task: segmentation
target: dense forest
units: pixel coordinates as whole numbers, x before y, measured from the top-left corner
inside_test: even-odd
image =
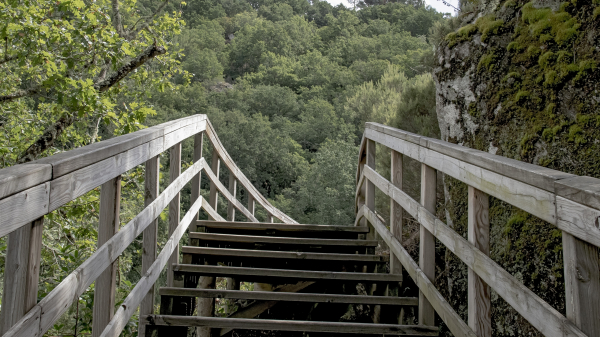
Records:
[[[421,2],[367,1],[355,3],[352,9],[341,6],[334,7],[325,1],[289,0],[283,1],[209,0],[185,2],[81,0],[49,1],[7,1],[0,3],[0,151],[0,168],[12,166],[193,114],[207,114],[223,144],[242,171],[274,205],[301,223],[348,225],[354,222],[354,179],[358,146],[366,120],[379,122],[428,136],[439,137],[435,108],[435,85],[431,75],[435,46],[453,24],[447,14],[439,13]],[[40,299],[96,250],[99,190],[94,190],[46,217],[42,258]],[[48,334],[53,335],[76,335],[90,333],[93,295],[93,285]],[[122,182],[121,223],[126,223],[143,208],[143,166],[126,173]],[[117,301],[122,300],[140,277],[141,240],[137,241],[120,257]],[[166,211],[158,222],[162,243],[166,238]],[[183,160],[191,163],[192,143],[184,142]],[[0,266],[4,267],[6,238],[0,239]],[[134,315],[125,334],[135,335],[137,319]],[[168,156],[161,157],[161,172],[168,172]],[[183,209],[189,207],[189,193],[183,192]],[[379,211],[386,218],[386,204],[380,204]],[[258,208],[257,215],[261,220],[267,215]],[[161,179],[164,186],[168,179],[165,173]]]

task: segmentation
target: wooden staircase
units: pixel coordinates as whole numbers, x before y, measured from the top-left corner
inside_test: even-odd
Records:
[[[375,254],[376,240],[362,239],[370,230],[364,226],[338,226],[212,221],[196,221],[198,231],[189,233],[189,246],[182,247],[183,263],[173,265],[174,286],[161,288],[159,292],[161,298],[160,315],[148,315],[140,320],[146,324],[146,336],[187,336],[189,327],[203,327],[204,335],[221,336],[231,334],[233,330],[286,331],[285,335],[302,335],[306,332],[319,337],[320,333],[416,336],[438,336],[438,327],[402,324],[402,308],[418,306],[418,298],[384,296],[397,291],[403,276],[378,271],[384,270],[389,257]],[[197,298],[208,299],[212,310],[211,299],[243,300],[246,305],[223,317],[201,317],[193,310]],[[368,306],[370,314],[366,322],[344,322],[342,317],[350,305]],[[240,291],[240,282],[260,282],[263,289],[272,287],[272,291]],[[214,277],[227,277],[227,289],[214,289]],[[316,307],[320,321],[306,319]],[[265,309],[271,309],[277,319],[272,319]],[[357,289],[366,289],[367,294],[357,294]],[[206,283],[212,284],[204,289],[195,288]]]

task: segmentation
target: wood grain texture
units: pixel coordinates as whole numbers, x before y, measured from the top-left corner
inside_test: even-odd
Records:
[[[367,246],[376,247],[379,243],[375,240],[362,240],[340,239],[299,238],[291,237],[258,236],[248,235],[238,235],[228,234],[210,233],[190,232],[188,237],[205,241],[232,242],[249,243],[265,243],[278,244],[301,245],[328,246],[339,246],[360,247]]]
[[[108,325],[102,333],[100,337],[118,337],[131,317],[137,310],[137,308],[153,287],[161,272],[165,266],[179,241],[205,201],[200,196],[191,206],[189,210],[181,221],[179,226],[166,243],[158,256],[123,302]],[[139,325],[145,327],[146,320]]]
[[[576,202],[557,195],[556,200],[557,227],[563,231],[568,233],[582,240],[590,243],[596,246],[600,246],[600,210],[586,206]]]
[[[21,227],[32,222],[48,213],[49,198],[50,192],[50,182],[47,182],[31,188],[13,195],[0,201],[0,227],[0,237],[3,237]]]
[[[147,228],[143,231],[142,254],[142,268],[141,272],[144,276],[154,262],[156,258],[158,230],[158,220],[154,219]],[[160,157],[157,156],[147,161],[145,165],[145,206],[149,205],[159,196],[160,172]],[[152,285],[141,302],[140,307],[140,315],[152,314],[154,311],[154,286]],[[139,324],[138,331],[140,336],[145,336],[144,324]],[[174,197],[175,198],[178,192]]]
[[[256,215],[255,214],[255,200],[251,194],[248,194],[248,209],[252,216]]]
[[[207,165],[203,159],[187,169],[174,183],[169,185],[153,203],[149,205],[93,254],[72,273],[68,276],[31,310],[40,310],[40,335],[44,334],[68,309],[71,305],[99,276],[107,267],[115,261],[118,257],[150,224],[168,204],[173,197],[196,175]],[[24,331],[30,328],[22,324],[25,317],[9,331],[16,336],[28,336]]]
[[[368,167],[374,170],[376,169],[376,143],[373,141],[368,139],[366,142],[366,161],[364,167]],[[375,209],[375,187],[373,183],[367,180],[365,183],[365,205],[371,209]],[[376,234],[374,230],[370,228],[370,230],[366,237],[367,240],[372,240],[376,239]],[[361,225],[368,226],[366,218]]]
[[[390,230],[393,236],[400,242],[402,242],[403,224],[403,209],[397,202],[390,198]],[[393,185],[401,190],[403,183],[403,156],[402,154],[392,150],[391,153],[391,182]],[[392,252],[390,255],[390,273],[402,275],[402,265],[396,256]]]
[[[170,178],[170,182],[174,182],[181,174],[181,143],[178,143],[170,149],[170,162],[169,166]],[[178,193],[169,204],[169,238],[179,225],[180,217],[180,193]],[[174,252],[171,256],[167,265],[167,286],[173,286],[173,278],[172,265],[179,263],[179,245],[177,244]]]
[[[377,230],[380,236],[388,245],[401,262],[403,266],[419,288],[421,292],[433,306],[438,315],[446,324],[454,336],[461,336],[476,337],[476,335],[454,310],[450,304],[443,297],[413,259],[400,243],[391,233],[374,213],[365,206],[360,209],[357,215],[357,221],[363,216],[367,218]]]
[[[8,238],[8,243],[5,266],[4,279],[4,286],[2,300],[2,309],[0,312],[0,335],[4,334],[24,316],[26,312],[25,305],[25,300],[27,293],[26,285],[28,260],[29,256],[29,246],[31,230],[31,225],[25,225],[10,234]]]
[[[359,261],[380,262],[384,262],[385,260],[384,256],[376,255],[352,254],[330,253],[295,252],[245,249],[220,248],[204,247],[184,246],[182,249],[182,253],[195,254],[209,256],[249,257],[262,258],[292,259],[311,260],[340,261]]]
[[[29,244],[29,251],[27,276],[26,285],[25,311],[31,310],[37,303],[38,296],[39,280],[41,261],[41,257],[43,233],[44,218],[42,217],[32,222]]]
[[[207,220],[209,221],[200,220],[195,223],[196,226],[202,226],[210,228],[220,228],[248,230],[267,230],[290,231],[334,231],[363,233],[367,233],[368,231],[367,227],[363,227],[357,226],[353,227],[347,226],[323,225],[295,224],[264,223],[256,222],[235,222],[217,221]]]
[[[236,199],[237,191],[237,181],[231,172],[229,175],[229,181],[228,188],[229,192],[233,199],[238,200]],[[228,205],[227,218],[228,221],[234,221],[235,219],[235,209],[233,201],[229,201]]]
[[[600,337],[600,268],[598,258],[598,248],[571,235],[563,232],[563,251],[565,276],[566,306],[566,316],[578,327],[590,337]]]
[[[382,282],[397,282],[400,277],[390,274],[379,274],[369,273],[347,272],[312,271],[277,269],[256,268],[236,267],[215,266],[205,265],[189,265],[181,264],[175,267],[175,271],[181,273],[194,273],[208,276],[237,277],[241,281],[248,276],[257,276],[273,278],[296,279],[325,280],[352,280]]]
[[[212,158],[211,169],[212,177],[207,169],[207,174],[211,177],[210,182],[210,188],[209,203],[212,208],[216,211],[218,210],[217,206],[218,200],[218,193],[216,184],[221,182],[219,180],[220,163],[220,159],[217,151],[213,149],[212,154]]]
[[[596,209],[600,209],[600,179],[586,176],[578,176],[570,178],[555,181],[555,192],[557,195],[573,201]]]
[[[251,212],[250,212],[244,207],[240,201],[235,198],[222,183],[218,180],[217,176],[210,171],[206,170],[206,174],[211,182],[211,186],[215,186],[215,193],[219,192],[229,201],[229,205],[236,208],[243,214],[251,221],[256,222],[258,221]],[[214,197],[216,198],[217,193]]]
[[[214,298],[235,299],[260,300],[269,300],[299,302],[330,303],[365,304],[374,304],[404,306],[418,306],[418,298],[356,295],[322,294],[306,293],[299,293],[275,291],[268,291],[264,292],[260,291],[222,290],[217,290],[181,288],[160,288],[160,296],[210,297]]]
[[[1,336],[6,337],[36,337],[44,335],[40,333],[40,328],[41,308],[38,306],[34,306],[23,318],[6,333]]]
[[[435,240],[433,234],[425,227],[421,223],[420,230],[419,266],[430,281],[435,279]],[[437,172],[432,168],[422,163],[421,168],[421,205],[429,212],[435,213],[436,209],[436,198]],[[418,299],[420,299],[419,308],[419,323],[426,325],[435,325],[435,312],[433,307],[421,291]]]
[[[99,336],[109,322],[114,313],[116,286],[117,263],[113,262],[100,275],[96,280],[94,291],[94,301],[92,327],[92,336],[95,337]],[[120,223],[121,175],[103,184],[101,188],[100,203],[100,210],[98,230],[98,247],[102,246],[118,232]]]
[[[477,276],[474,270],[468,268],[468,324],[479,337],[491,337],[492,333],[491,310],[491,295],[489,286]],[[470,186],[468,189],[468,241],[483,253],[489,256],[490,248],[489,200],[488,195]]]
[[[32,162],[25,165],[18,165],[2,169],[0,169],[0,200],[11,195],[44,183],[52,179],[52,166],[49,164],[37,164],[36,162]]]
[[[370,334],[379,334],[405,336],[438,336],[438,331],[437,327],[418,326],[383,324],[360,323],[321,322],[313,321],[254,319],[183,316],[153,315],[143,317],[149,324],[169,326],[196,326],[214,328],[221,328],[261,330],[284,331],[324,332],[335,333]]]
[[[203,151],[203,139],[204,131],[195,135],[194,139],[193,162],[195,163],[200,161],[202,159]],[[199,173],[193,177],[191,185],[191,194],[190,199],[193,203],[200,195],[201,183],[201,173]],[[196,219],[199,218],[197,214]]]
[[[375,172],[365,169],[365,176],[368,174],[378,178],[373,180],[378,188],[391,197],[408,210],[413,210],[417,207],[416,217],[420,224],[427,228],[434,236],[469,267],[475,271],[477,275],[501,296],[509,304],[545,336],[586,336],[583,332],[575,325],[526,287],[487,256],[477,249],[470,243],[438,219],[404,192],[400,191]],[[401,261],[406,269],[405,263]]]

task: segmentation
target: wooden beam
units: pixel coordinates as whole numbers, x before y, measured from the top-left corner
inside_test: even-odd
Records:
[[[272,320],[268,319],[252,319],[182,316],[152,315],[140,317],[150,324],[161,326],[196,326],[212,328],[221,328],[225,327],[235,329],[267,330],[278,331],[295,331],[318,332],[364,334],[380,334],[406,336],[438,336],[438,327],[381,324],[329,322]]]
[[[147,228],[143,231],[142,268],[141,275],[145,275],[156,259],[158,220],[154,219]],[[156,156],[146,162],[145,169],[145,206],[151,204],[157,197],[159,193],[159,183],[160,165],[159,161],[160,157]],[[154,311],[154,286],[152,285],[141,302],[139,311],[141,315],[152,314]],[[145,326],[141,320],[138,326],[139,336],[145,336]]]
[[[35,161],[25,164],[27,165],[17,165],[5,168],[0,170],[0,200],[14,194],[44,183],[52,179],[52,165],[48,164],[39,164]]]
[[[491,309],[491,296],[489,287],[476,273],[473,269],[468,268],[468,324],[479,337],[492,337]],[[470,186],[468,189],[468,241],[483,253],[489,256],[490,248],[489,200],[488,195]]]
[[[420,232],[419,266],[426,276],[431,280],[435,280],[435,239],[432,233],[425,227],[421,224]],[[435,214],[436,208],[436,195],[437,173],[434,169],[422,163],[421,168],[421,205],[428,211]],[[419,324],[428,325],[435,325],[435,311],[433,307],[421,291],[419,297],[420,301],[419,306]]]
[[[114,313],[116,288],[116,279],[118,264],[113,261],[102,273],[95,281],[94,296],[93,318],[92,323],[92,337],[98,337],[112,318]],[[121,175],[103,184],[101,188],[99,224],[98,227],[98,247],[102,246],[119,231],[120,222]]]
[[[219,179],[220,159],[217,151],[213,147],[212,155],[212,159],[211,168],[212,172],[216,179],[211,179],[210,186],[210,190],[209,203],[212,208],[216,211],[218,211],[217,205],[218,199],[218,193],[216,183]]]
[[[174,182],[181,174],[181,143],[178,143],[170,149],[170,165],[169,169],[170,173],[170,183]],[[180,193],[178,193],[169,204],[169,229],[168,233],[170,237],[179,225],[180,219]],[[167,286],[173,286],[173,276],[172,265],[179,263],[179,245],[177,245],[173,254],[170,258],[168,263],[167,278]]]
[[[268,300],[298,302],[333,303],[381,305],[408,306],[418,306],[418,298],[377,296],[353,295],[323,294],[301,293],[274,291],[265,291],[267,292],[255,291],[225,290],[216,290],[180,288],[160,288],[160,296],[206,297],[230,299],[263,300]]]
[[[374,170],[376,169],[376,143],[373,141],[368,139],[366,142],[366,160],[365,167],[368,167]],[[365,205],[370,209],[375,209],[375,185],[371,182],[367,180],[365,190]],[[373,229],[369,226],[370,230],[366,237],[367,240],[376,240],[376,234]],[[369,225],[365,218],[362,225],[367,226]]]
[[[25,310],[29,311],[37,304],[39,283],[39,277],[41,262],[41,257],[43,234],[43,228],[44,218],[42,217],[33,222],[30,234],[28,266],[26,287]]]
[[[402,242],[403,226],[403,210],[401,206],[390,197],[390,229],[393,236],[400,242]],[[402,190],[403,180],[403,155],[395,151],[391,150],[391,183],[398,188]],[[392,252],[390,255],[390,273],[402,275],[402,265],[396,256]]]
[[[260,277],[291,279],[322,280],[346,280],[372,282],[398,282],[398,275],[352,272],[307,271],[301,270],[271,269],[261,268],[232,267],[201,265],[187,265],[182,264],[173,267],[176,273],[192,273],[209,276],[224,277],[235,277],[241,280]]]
[[[25,226],[29,226],[32,222],[50,212],[48,208],[49,203],[51,186],[50,181],[36,186],[10,196],[4,199],[0,200],[0,214],[3,214],[0,218],[0,237],[5,236],[16,230]]]
[[[274,223],[237,222],[215,221],[208,220],[210,221],[197,221],[196,226],[203,226],[209,228],[237,229],[244,230],[267,230],[290,231],[305,231],[318,232],[322,231],[343,232],[367,233],[368,231],[367,227],[355,226],[357,227],[347,226],[317,225],[284,224]]]
[[[237,181],[232,173],[230,171],[229,178],[229,192],[234,199],[236,198],[237,190]],[[234,221],[235,219],[235,209],[232,201],[231,200],[228,204],[228,208],[227,219],[229,221]]]
[[[240,258],[266,258],[289,259],[310,260],[333,261],[351,261],[374,262],[381,262],[385,261],[384,256],[376,255],[354,254],[324,253],[300,252],[276,251],[263,250],[241,249],[221,248],[201,247],[185,246],[181,248],[183,253],[194,254],[209,256],[231,257]]]
[[[194,142],[193,159],[194,163],[198,162],[198,161],[202,160],[203,150],[203,136],[204,132],[200,132],[194,136]],[[193,177],[191,187],[191,202],[194,202],[200,196],[201,182],[201,171],[195,176]],[[198,214],[195,218],[198,219]]]
[[[218,233],[210,233],[190,232],[189,234],[190,238],[197,239],[204,241],[228,242],[249,243],[264,243],[275,244],[298,245],[327,246],[339,246],[358,247],[367,246],[376,247],[379,243],[375,240],[363,240],[341,239],[300,238],[290,237],[257,236],[251,235],[220,234]]]
[[[235,198],[228,190],[218,179],[218,178],[214,173],[207,169],[205,173],[206,173],[211,183],[211,186],[215,185],[217,193],[220,192],[229,202],[229,204],[236,208],[246,216],[250,220],[255,222],[259,221],[244,207],[243,207],[242,203]],[[216,221],[217,219],[212,218]]]
[[[248,194],[248,209],[252,216],[256,215],[255,214],[255,200],[251,194],[249,192]]]
[[[563,232],[563,252],[564,260],[566,301],[566,316],[589,337],[600,337],[600,270],[598,258],[598,248],[567,233]]]

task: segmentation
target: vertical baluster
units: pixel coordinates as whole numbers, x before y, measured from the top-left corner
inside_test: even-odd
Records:
[[[563,231],[562,235],[565,277],[566,305],[566,315],[568,319],[572,321],[585,333],[590,337],[600,337],[600,276],[598,256],[598,247],[577,238]]]
[[[172,183],[181,175],[181,143],[179,143],[170,148],[170,182]],[[180,193],[177,193],[169,205],[169,230],[168,235],[170,237],[179,225],[180,219]],[[173,264],[177,264],[179,261],[179,245],[177,245],[167,264],[167,287],[173,287]]]
[[[365,190],[365,204],[371,211],[375,212],[375,186],[370,180],[365,180],[364,185],[366,185]],[[366,148],[366,160],[365,165],[375,170],[376,166],[376,143],[369,139],[367,139]],[[379,323],[381,316],[381,306],[377,305],[373,307],[372,319],[374,323]],[[374,240],[377,238],[377,234],[373,226],[370,225],[365,220],[365,225],[369,226],[369,232],[366,236],[366,240]],[[377,283],[370,284],[369,295],[376,295],[377,291]],[[371,247],[366,249],[366,254],[375,254],[375,249]],[[379,267],[376,265],[372,271],[377,272]],[[363,271],[367,271],[367,265],[363,266]]]
[[[194,140],[194,146],[193,159],[194,163],[198,162],[202,158],[203,152],[203,137],[204,131],[195,135]],[[191,195],[191,205],[197,200],[200,195],[201,179],[201,171],[192,178]],[[195,225],[192,225],[192,228],[195,228]]]
[[[36,304],[37,300],[37,295],[41,254],[43,221],[43,217],[34,221],[19,228],[8,235],[7,249],[4,278],[4,287],[2,297],[2,309],[0,312],[0,335],[4,334]]]
[[[111,320],[114,314],[116,286],[116,277],[118,264],[115,262],[107,268],[102,273],[95,281],[92,335],[94,337],[99,336]],[[120,211],[121,183],[121,175],[102,184],[100,192],[100,210],[98,230],[98,248],[104,244],[118,232],[120,223],[119,219]]]
[[[156,218],[143,232],[142,270],[141,274],[144,275],[155,260],[156,256],[157,235],[158,221]],[[145,165],[146,169],[145,176],[145,207],[157,198],[159,190],[159,155],[148,160]],[[153,313],[154,297],[154,285],[148,292],[142,301],[140,305],[139,313],[140,317]],[[145,336],[145,325],[141,320],[138,329],[138,336]]]
[[[390,198],[390,230],[393,236],[402,244],[403,222],[403,208],[396,202]],[[401,153],[391,150],[391,183],[400,189],[403,187],[403,156]],[[391,253],[390,260],[390,273],[402,276],[402,266],[398,258],[395,254]],[[397,323],[402,324],[404,307],[399,310],[398,320]],[[399,291],[402,284],[402,279],[395,288]]]
[[[237,186],[237,179],[234,177],[233,172],[230,171],[229,176],[229,191],[231,195],[232,195],[234,199],[236,198]],[[227,220],[230,221],[234,221],[235,219],[235,208],[232,202],[229,202],[228,207]]]
[[[255,200],[252,195],[251,195],[249,191],[247,191],[248,193],[248,207],[247,207],[249,212],[254,216],[255,214]]]
[[[420,241],[419,266],[427,277],[433,282],[435,278],[435,243],[434,236],[422,225],[420,225]],[[436,211],[436,183],[437,175],[436,170],[422,163],[421,168],[421,204],[425,209],[434,214]],[[432,306],[421,291],[419,294],[419,324],[433,326],[435,322],[435,312]]]
[[[492,332],[491,321],[491,307],[490,288],[470,267],[468,270],[468,322],[469,326],[478,337],[491,337]],[[468,239],[474,246],[487,255],[489,255],[490,249],[489,203],[489,198],[487,194],[474,188],[469,185],[468,192]]]
[[[210,186],[210,190],[209,203],[212,208],[217,212],[218,194],[217,188],[215,183],[211,181]],[[216,179],[220,179],[219,178],[220,159],[217,152],[213,147],[212,162],[211,167]]]
[[[268,223],[272,223],[274,222],[273,215],[269,213],[267,215],[267,221]]]

